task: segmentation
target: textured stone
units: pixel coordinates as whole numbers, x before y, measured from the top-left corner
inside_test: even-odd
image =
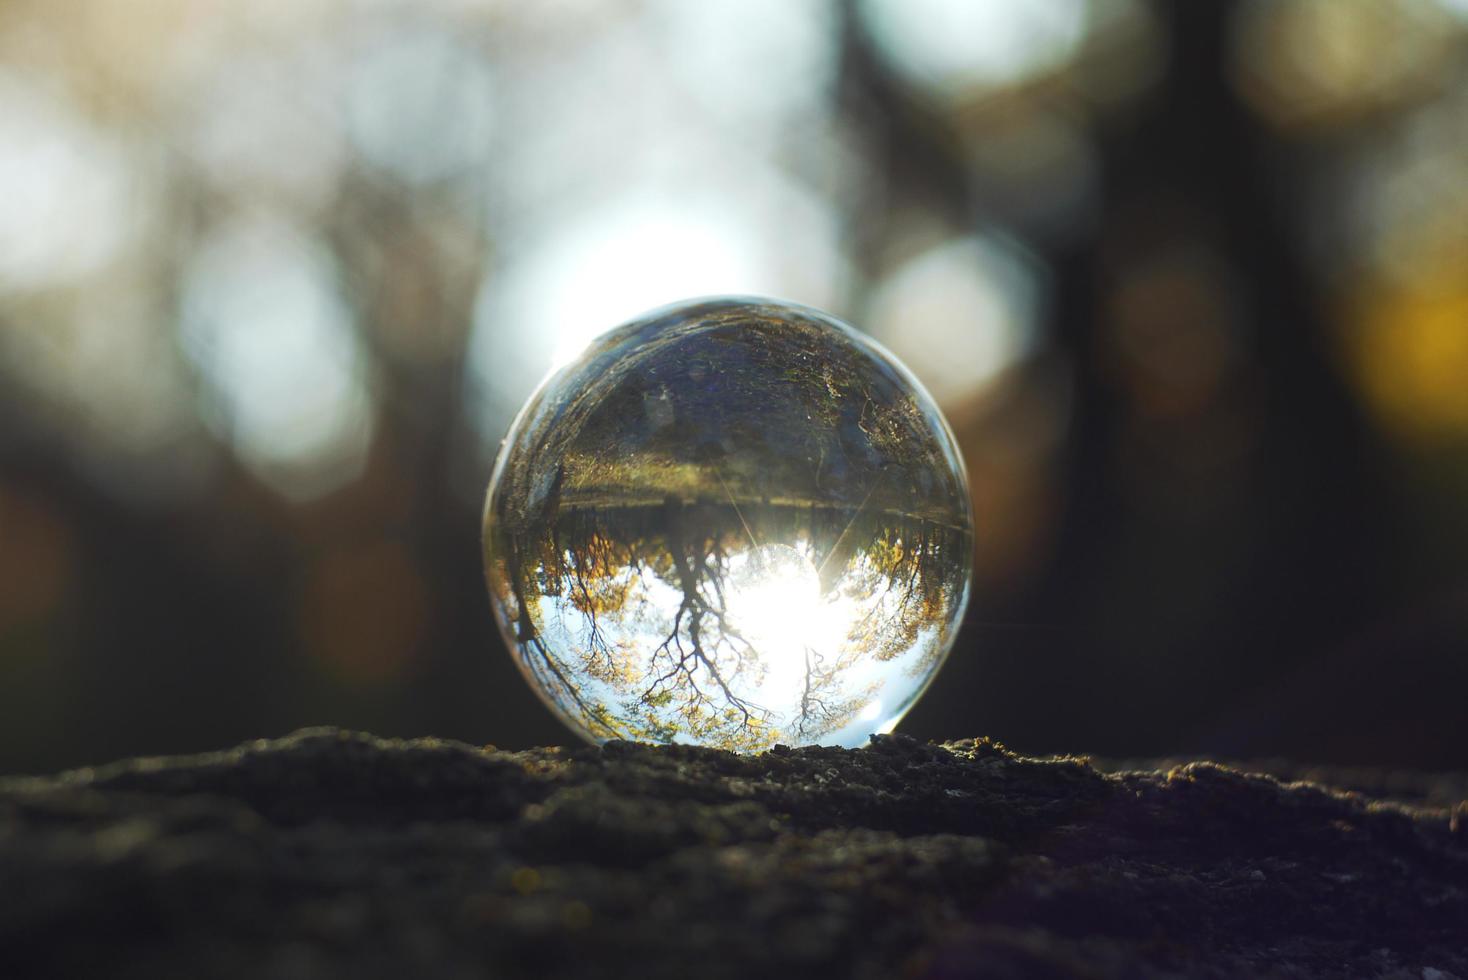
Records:
[[[1468,978],[1468,840],[1461,801],[1424,791],[1413,801],[1346,792],[1205,763],[1108,773],[1078,759],[1021,759],[987,739],[937,746],[889,736],[862,750],[778,748],[760,756],[614,742],[601,749],[499,751],[434,740],[394,741],[334,730],[313,730],[208,756],[137,760],[48,778],[0,780],[0,972],[7,976],[560,977],[1363,976]],[[1358,772],[1353,784],[1429,786],[1402,776],[1373,780]],[[1429,785],[1462,788],[1448,777]]]

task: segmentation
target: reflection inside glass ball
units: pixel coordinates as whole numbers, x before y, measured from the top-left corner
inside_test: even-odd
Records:
[[[890,356],[835,319],[802,307],[762,300],[720,299],[686,303],[653,312],[604,336],[536,391],[514,424],[495,467],[485,512],[485,559],[494,611],[520,668],[537,692],[571,727],[587,738],[696,743],[743,751],[813,743],[856,745],[897,725],[946,657],[968,596],[973,528],[964,471],[951,435],[930,398]]]

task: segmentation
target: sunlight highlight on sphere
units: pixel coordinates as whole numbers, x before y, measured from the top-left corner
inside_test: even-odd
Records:
[[[737,566],[732,562],[728,576],[726,602],[729,626],[761,654],[765,673],[760,679],[761,686],[780,690],[799,682],[803,672],[805,651],[840,636],[823,636],[818,611],[821,604],[818,572],[808,557],[786,544],[767,544],[747,551]]]
[[[538,695],[574,730],[588,738],[692,743],[750,752],[781,743],[862,745],[870,734],[889,732],[917,699],[947,656],[969,595],[973,527],[963,466],[951,433],[929,396],[892,356],[844,324],[808,308],[766,300],[733,298],[693,301],[657,310],[603,335],[542,385],[517,417],[496,463],[485,510],[485,561],[493,609],[517,664]]]

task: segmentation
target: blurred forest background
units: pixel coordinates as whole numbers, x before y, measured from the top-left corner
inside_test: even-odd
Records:
[[[512,414],[542,375],[597,332],[647,308],[692,295],[744,291],[826,308],[870,332],[908,361],[946,410],[967,455],[979,528],[975,600],[954,657],[901,730],[926,739],[990,734],[1025,752],[1188,753],[1433,767],[1468,766],[1468,10],[1465,0],[1247,0],[1240,2],[920,0],[0,0],[0,772],[39,771],[136,753],[199,750],[322,723],[518,746],[568,738],[520,680],[495,633],[480,568],[479,514],[493,455]]]

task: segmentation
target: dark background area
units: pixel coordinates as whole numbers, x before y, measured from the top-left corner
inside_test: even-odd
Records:
[[[887,343],[928,384],[957,431],[969,464],[979,535],[974,603],[948,666],[899,730],[923,739],[994,735],[1019,751],[1208,755],[1439,768],[1468,766],[1468,95],[1468,7],[1459,0],[1184,2],[915,2],[205,3],[0,0],[0,772],[41,771],[133,754],[202,750],[317,723],[518,747],[568,738],[521,681],[495,632],[480,573],[479,510],[498,439],[537,379],[596,333],[643,309],[690,295],[752,291],[829,309]]]

